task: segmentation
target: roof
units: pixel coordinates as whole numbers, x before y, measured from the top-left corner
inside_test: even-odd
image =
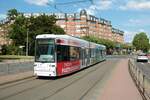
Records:
[[[103,45],[98,44],[84,40],[79,38],[68,35],[62,35],[48,34],[41,34],[43,35],[38,35],[37,34],[36,39],[43,39],[47,38],[48,40],[48,38],[61,39],[63,40],[63,44],[62,42],[63,45],[68,45],[68,44],[73,46],[88,47],[89,47],[89,42],[90,44],[90,45],[95,47],[96,46],[102,46],[100,47],[104,49],[107,48]]]

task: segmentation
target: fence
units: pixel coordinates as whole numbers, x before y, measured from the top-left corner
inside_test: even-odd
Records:
[[[134,61],[130,59],[129,62],[129,71],[135,83],[143,97],[144,100],[150,100],[150,77],[149,77],[143,73],[143,71],[138,68],[134,63]]]
[[[8,63],[4,62],[6,63],[0,63],[0,76],[10,74],[18,73],[22,72],[29,71],[33,70],[33,61],[18,61],[16,62],[8,62],[10,63],[6,62]]]

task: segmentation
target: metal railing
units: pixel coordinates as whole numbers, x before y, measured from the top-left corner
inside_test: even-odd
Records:
[[[13,74],[22,72],[31,71],[33,70],[33,61],[13,61],[15,62],[10,62],[0,63],[0,76],[6,75],[9,74]]]
[[[149,77],[143,73],[143,71],[136,66],[133,60],[130,59],[129,62],[129,71],[134,81],[140,92],[141,93],[144,100],[150,100],[150,77]]]

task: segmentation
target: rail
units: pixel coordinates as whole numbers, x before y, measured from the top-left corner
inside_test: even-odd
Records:
[[[140,92],[144,100],[150,100],[150,78],[146,75],[144,74],[142,70],[141,70],[137,67],[132,59],[130,59],[128,65],[129,63],[129,71],[132,78]]]

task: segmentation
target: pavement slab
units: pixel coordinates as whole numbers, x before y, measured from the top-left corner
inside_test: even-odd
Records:
[[[112,75],[106,84],[104,88],[104,89],[101,94],[98,98],[98,100],[143,100],[141,95],[140,94],[131,77],[128,71],[128,59],[122,59],[118,64],[115,69],[113,73],[112,71]]]

